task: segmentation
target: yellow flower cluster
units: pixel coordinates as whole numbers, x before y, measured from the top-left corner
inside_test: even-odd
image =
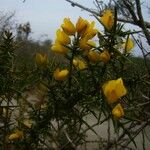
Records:
[[[57,53],[66,55],[67,58],[70,58],[70,52],[74,58],[70,59],[75,67],[80,70],[86,69],[88,66],[86,62],[83,58],[77,57],[76,54],[78,55],[78,51],[83,52],[84,57],[88,59],[90,61],[95,63],[101,61],[105,63],[109,62],[110,58],[110,50],[103,47],[104,50],[101,52],[97,50],[96,49],[96,43],[92,40],[99,31],[95,28],[95,22],[90,22],[83,18],[79,17],[76,23],[77,24],[73,24],[70,19],[71,18],[64,18],[63,22],[61,25],[60,29],[57,30],[55,43],[52,45],[51,49],[52,51]],[[105,96],[107,97],[108,103],[112,103],[116,101],[122,96],[126,94],[126,89],[121,86],[121,83],[123,84],[122,79],[118,79],[117,81],[112,80],[103,86]],[[112,29],[114,25],[114,15],[112,10],[108,9],[104,11],[102,16],[100,17],[100,21],[107,31],[110,32]],[[68,69],[60,70],[58,67],[54,73],[53,77],[54,76],[55,80],[62,81],[66,79],[69,73]],[[124,47],[125,51],[129,52],[134,46],[134,44],[132,40],[128,38],[126,42],[121,46]],[[122,93],[116,90],[116,86],[120,86],[122,87]],[[75,51],[73,55],[73,50]]]
[[[82,50],[88,51],[97,45],[91,40],[96,34],[97,34],[98,30],[94,28],[95,24],[95,22],[91,22],[91,23],[84,19],[80,17],[79,18],[75,26],[69,18],[64,18],[63,24],[61,25],[61,29],[58,29],[56,33],[56,38],[55,42],[51,48],[52,51],[57,53],[66,55],[68,52],[71,45],[71,37],[69,36],[75,36],[77,40],[76,46],[77,46]],[[58,69],[56,69],[53,76],[54,76],[55,80],[62,81],[66,79],[69,73],[70,72],[66,69],[62,70]],[[86,69],[87,67],[87,65],[85,61],[84,60],[77,57],[75,57],[72,62],[75,67],[80,70]]]
[[[94,48],[95,44],[91,39],[97,34],[98,30],[94,28],[95,24],[94,20],[92,23],[91,21],[91,23],[84,19],[80,17],[79,18],[75,26],[69,18],[64,18],[63,24],[61,25],[61,29],[58,29],[56,33],[56,38],[55,42],[51,48],[52,51],[61,54],[68,54],[66,53],[70,50],[69,49],[67,46],[71,43],[71,40],[69,36],[73,36],[77,35],[77,37],[81,39],[79,39],[79,44],[78,46],[83,50],[90,50],[93,46]]]
[[[111,104],[118,101],[119,99],[120,98],[125,95],[126,95],[127,91],[123,83],[123,82],[122,78],[118,78],[117,80],[111,80],[106,83],[102,86],[103,92],[106,98],[108,103]],[[123,116],[124,116],[124,111],[121,105],[122,104],[117,104],[119,105],[116,105],[112,111],[112,113],[114,117],[119,119],[120,118]]]
[[[79,42],[79,45],[81,49],[87,51],[91,49],[96,46],[95,42],[91,40],[98,32],[98,30],[94,28],[95,24],[95,23],[94,21],[90,23],[88,21],[84,21],[81,17],[78,21],[82,21],[83,22],[87,24],[85,24],[86,28],[83,28],[82,32],[78,34],[82,37],[81,38]]]
[[[94,50],[90,50],[87,55],[88,59],[93,62],[97,62],[101,61],[105,63],[106,63],[110,60],[110,56],[108,50],[102,50],[104,51],[100,53],[99,51]]]
[[[101,16],[100,21],[102,24],[107,30],[107,31],[111,31],[111,30],[114,25],[114,15],[112,11],[113,10],[107,9],[103,12],[102,18]],[[132,39],[128,38],[127,39],[124,43],[123,46],[123,48],[127,54],[128,53],[132,50],[130,49],[133,49],[134,45],[134,43]]]
[[[24,138],[23,137],[23,131],[21,131],[17,129],[15,132],[10,135],[9,135],[8,139],[11,140],[16,140]]]

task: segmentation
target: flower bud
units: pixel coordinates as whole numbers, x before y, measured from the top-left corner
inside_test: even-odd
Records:
[[[59,28],[56,33],[57,37],[56,38],[56,42],[57,42],[63,45],[67,45],[70,44],[71,41],[69,37],[65,32],[60,30]]]
[[[120,103],[118,104],[114,107],[112,111],[112,116],[113,114],[114,118],[119,119],[124,116],[124,111]]]
[[[74,58],[73,60],[73,64],[77,69],[82,70],[87,68],[87,65],[85,61],[78,58]]]
[[[55,80],[59,81],[63,81],[64,80],[68,77],[69,71],[67,69],[61,70],[58,68],[54,71],[53,77],[54,75]]]
[[[114,17],[112,11],[108,9],[109,10],[105,10],[101,18],[100,19],[101,22],[108,31],[110,31],[112,28],[114,24]]]
[[[83,34],[87,28],[89,24],[88,21],[83,19],[84,18],[79,17],[79,18],[76,24],[76,29],[79,34]]]
[[[72,22],[71,22],[69,18],[64,18],[64,21],[62,25],[61,26],[64,32],[68,35],[75,35],[76,29]]]
[[[67,53],[69,49],[66,47],[62,45],[57,42],[56,43],[52,45],[51,50],[56,53],[61,54],[67,54]]]
[[[98,32],[98,30],[94,28],[95,24],[94,20],[93,22],[90,23],[87,27],[85,31],[81,36],[83,38],[89,39],[88,40],[93,38]]]
[[[42,66],[46,66],[48,63],[48,58],[46,54],[42,54],[38,53],[36,55],[36,61],[37,65]]]
[[[124,50],[125,48],[125,52],[129,53],[134,47],[134,43],[132,39],[128,38],[124,44],[123,45]]]
[[[110,59],[110,55],[108,51],[106,50],[104,50],[100,55],[100,60],[104,62],[105,63],[107,63]]]
[[[93,62],[96,62],[100,61],[100,52],[99,51],[91,50],[87,53],[89,54],[87,55],[89,60]]]

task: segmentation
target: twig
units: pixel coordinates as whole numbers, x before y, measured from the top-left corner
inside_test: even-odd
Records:
[[[107,145],[109,145],[111,136],[110,129],[110,119],[108,119],[108,129],[107,127],[108,138]]]
[[[143,129],[142,132],[142,140],[143,150],[146,150],[145,145],[145,137]]]
[[[75,145],[69,136],[67,132],[68,131],[64,131],[67,138],[69,142],[70,144],[71,142],[72,147],[76,150],[76,146]]]
[[[136,134],[131,138],[133,139],[140,133],[142,132],[140,131],[144,131],[143,130],[150,122],[150,120],[149,120],[142,125],[141,126],[139,129],[138,128]],[[131,140],[124,144],[127,146],[131,143],[131,141],[133,140],[129,139]]]

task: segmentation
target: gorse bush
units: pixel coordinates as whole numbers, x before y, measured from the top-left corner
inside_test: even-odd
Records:
[[[0,118],[1,116],[0,125],[1,140],[0,143],[1,149],[23,149],[42,150],[57,149],[67,150],[76,149],[84,149],[90,143],[95,143],[97,149],[124,149],[130,147],[129,143],[133,143],[136,149],[137,145],[135,141],[136,136],[140,133],[142,134],[143,148],[146,136],[144,129],[149,126],[149,78],[149,67],[150,61],[145,55],[144,59],[131,56],[131,53],[138,42],[133,36],[139,32],[133,31],[125,31],[124,24],[118,21],[118,13],[116,7],[112,8],[108,8],[104,10],[102,16],[97,16],[93,14],[97,21],[104,29],[100,30],[95,27],[95,22],[79,17],[75,24],[69,18],[65,18],[59,29],[56,32],[56,38],[50,49],[51,52],[62,57],[62,61],[56,61],[45,52],[39,52],[34,55],[32,70],[26,67],[16,67],[19,65],[14,63],[16,58],[14,54],[17,45],[15,40],[10,32],[5,32],[0,47],[0,66],[1,70],[0,75]],[[106,130],[106,136],[96,129],[102,126],[102,130]],[[95,138],[91,138],[93,133]]]

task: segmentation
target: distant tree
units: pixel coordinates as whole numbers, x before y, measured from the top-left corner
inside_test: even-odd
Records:
[[[28,22],[23,24],[19,24],[18,28],[17,26],[17,39],[20,40],[28,40],[29,34],[30,36],[31,30],[30,23]]]

